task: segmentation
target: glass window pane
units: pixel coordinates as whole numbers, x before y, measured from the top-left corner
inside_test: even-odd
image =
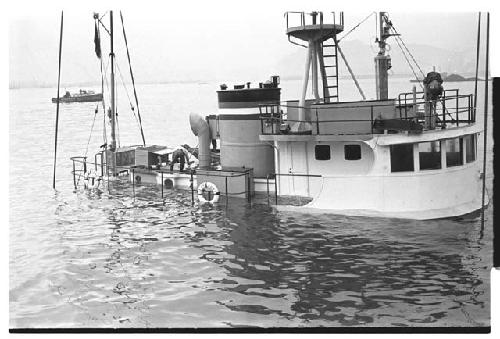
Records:
[[[431,142],[418,143],[419,151],[420,170],[441,169],[441,158],[440,141],[433,141]]]
[[[344,146],[345,160],[357,160],[361,159],[361,146],[359,145],[346,145]]]
[[[413,144],[403,144],[399,145],[390,145],[391,167],[391,172],[413,171],[414,169]]]
[[[468,163],[472,162],[476,160],[476,144],[475,139],[476,141],[475,135],[469,135],[465,137],[464,137],[466,152],[466,163]]]
[[[461,138],[456,138],[452,139],[446,140],[446,163],[447,167],[458,166],[463,165],[463,142]]]
[[[318,160],[330,160],[331,157],[330,152],[330,146],[328,145],[316,145],[315,148],[315,159]]]

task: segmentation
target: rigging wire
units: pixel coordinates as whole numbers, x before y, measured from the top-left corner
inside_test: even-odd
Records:
[[[410,61],[406,55],[398,40],[396,38],[395,40],[396,42],[400,48],[402,53],[408,64],[408,65],[410,68],[417,81],[422,89],[423,89],[422,81],[419,79]]]
[[[119,103],[118,96],[118,92],[116,86],[115,89],[115,120],[117,132],[116,139],[118,145],[118,149],[121,145],[120,144],[120,131],[118,119],[118,101]],[[115,64],[116,66],[116,63]]]
[[[351,33],[367,20],[373,15],[377,13],[374,11],[375,12],[371,12],[369,15],[356,25],[349,31],[336,41],[339,42]]]
[[[399,38],[399,40],[404,47],[408,53],[419,70],[422,75],[422,77],[425,77],[425,75],[415,58],[404,42],[400,35],[392,24],[390,25],[391,29],[393,30],[396,35],[395,34],[396,42]]]
[[[124,81],[118,62],[116,63],[117,65],[118,73],[119,73],[122,84],[129,101],[130,107],[136,122],[140,130],[140,123],[135,113],[134,107],[132,103],[131,104],[131,99]]]
[[[84,158],[88,158],[87,157],[89,146],[91,140],[94,127],[96,119],[98,112],[98,111],[96,108],[94,115],[93,121],[91,126],[90,133],[88,139],[84,156]],[[81,172],[78,178],[77,185],[78,186],[79,181],[81,177]]]
[[[60,86],[61,64],[62,49],[63,31],[63,11],[61,11],[61,15],[60,36],[59,53],[58,64],[58,75],[57,96],[56,113],[55,136],[54,156],[53,175],[53,189],[55,189],[56,173],[57,148],[58,131],[59,113],[60,90]]]
[[[125,31],[124,22],[123,16],[121,11],[120,10],[120,15],[122,26],[123,35],[125,43],[129,65],[130,74],[132,82],[136,104],[137,110],[137,114],[139,122],[142,140],[144,147],[146,144],[144,134],[142,126],[142,122],[140,112],[137,94],[135,85],[135,81],[134,76],[132,70],[130,55],[128,47],[128,43],[127,38]]]

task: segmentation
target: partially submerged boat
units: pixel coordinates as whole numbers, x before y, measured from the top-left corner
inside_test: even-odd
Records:
[[[66,91],[64,95],[61,97],[59,97],[59,102],[65,103],[80,102],[98,102],[102,101],[103,97],[102,93],[95,93],[94,91],[90,90],[84,90],[80,89],[78,93],[71,94],[69,91]],[[52,102],[55,103],[58,101],[58,98],[52,98]]]
[[[425,77],[420,92],[416,87],[393,98],[388,97],[388,71],[391,67],[391,59],[386,50],[386,40],[391,37],[400,38],[385,12],[379,13],[378,53],[375,57],[377,99],[366,99],[340,47],[338,36],[345,29],[343,12],[326,17],[322,12],[286,12],[286,33],[290,42],[307,48],[301,98],[282,102],[278,75],[254,87],[249,83],[230,88],[224,83],[217,92],[219,111],[204,117],[195,113],[189,116],[192,131],[198,138],[198,167],[187,171],[173,170],[163,156],[169,154],[168,147],[138,146],[123,148],[108,147],[96,155],[95,169],[101,168],[101,177],[106,172],[112,177],[122,173],[127,175],[132,183],[157,183],[163,188],[188,189],[197,193],[200,202],[216,203],[220,196],[252,199],[257,191],[274,196],[276,205],[279,197],[300,197],[308,203],[301,206],[278,205],[279,208],[298,211],[421,219],[443,218],[462,215],[481,209],[481,173],[477,153],[477,142],[482,129],[476,122],[476,100],[472,94],[461,94],[458,89],[443,89],[440,74],[432,71]],[[363,99],[359,101],[340,101],[338,67],[339,55],[345,63]],[[310,77],[314,99],[306,99]],[[297,24],[291,24],[295,16]]]

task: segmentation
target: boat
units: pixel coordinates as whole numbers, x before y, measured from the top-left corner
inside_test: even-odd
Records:
[[[102,93],[95,93],[94,91],[90,90],[84,90],[80,89],[78,93],[72,94],[68,91],[67,90],[63,96],[59,98],[59,102],[65,103],[80,102],[98,102],[102,101],[103,97]],[[55,103],[58,101],[58,98],[52,98],[52,102]]]
[[[205,116],[191,112],[189,119],[192,132],[198,137],[198,166],[187,171],[169,169],[166,160],[172,149],[156,146],[138,146],[117,149],[113,139],[111,145],[96,155],[95,166],[113,177],[123,173],[133,184],[150,183],[161,185],[161,189],[191,189],[194,204],[196,194],[200,203],[217,203],[220,197],[253,199],[257,193],[268,194],[277,209],[309,213],[330,213],[374,217],[390,217],[422,220],[460,216],[482,209],[481,188],[482,174],[477,152],[477,142],[483,130],[476,122],[476,102],[473,94],[461,94],[458,89],[443,89],[441,75],[433,71],[427,74],[420,90],[414,88],[395,97],[388,97],[390,59],[386,42],[388,38],[402,39],[385,11],[378,13],[378,53],[374,56],[376,76],[376,99],[367,100],[342,50],[338,35],[344,31],[344,13],[300,12],[286,12],[285,16],[287,37],[290,42],[305,48],[305,65],[300,99],[281,101],[280,77],[275,75],[253,87],[249,82],[229,86],[223,83],[217,91],[218,112]],[[344,62],[362,98],[358,101],[341,101],[338,74],[339,58]],[[300,198],[301,204],[279,204],[289,198]],[[310,77],[314,98],[306,99]]]

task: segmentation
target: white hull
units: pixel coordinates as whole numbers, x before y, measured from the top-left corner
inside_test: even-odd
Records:
[[[322,191],[308,204],[303,206],[277,206],[278,210],[294,211],[305,213],[329,213],[342,215],[397,218],[422,220],[452,217],[464,215],[481,209],[482,197],[480,173],[477,166],[473,165],[468,168],[440,173],[433,173],[395,177],[324,177]],[[486,193],[485,206],[490,202]],[[342,194],[335,194],[331,192],[342,192]]]

